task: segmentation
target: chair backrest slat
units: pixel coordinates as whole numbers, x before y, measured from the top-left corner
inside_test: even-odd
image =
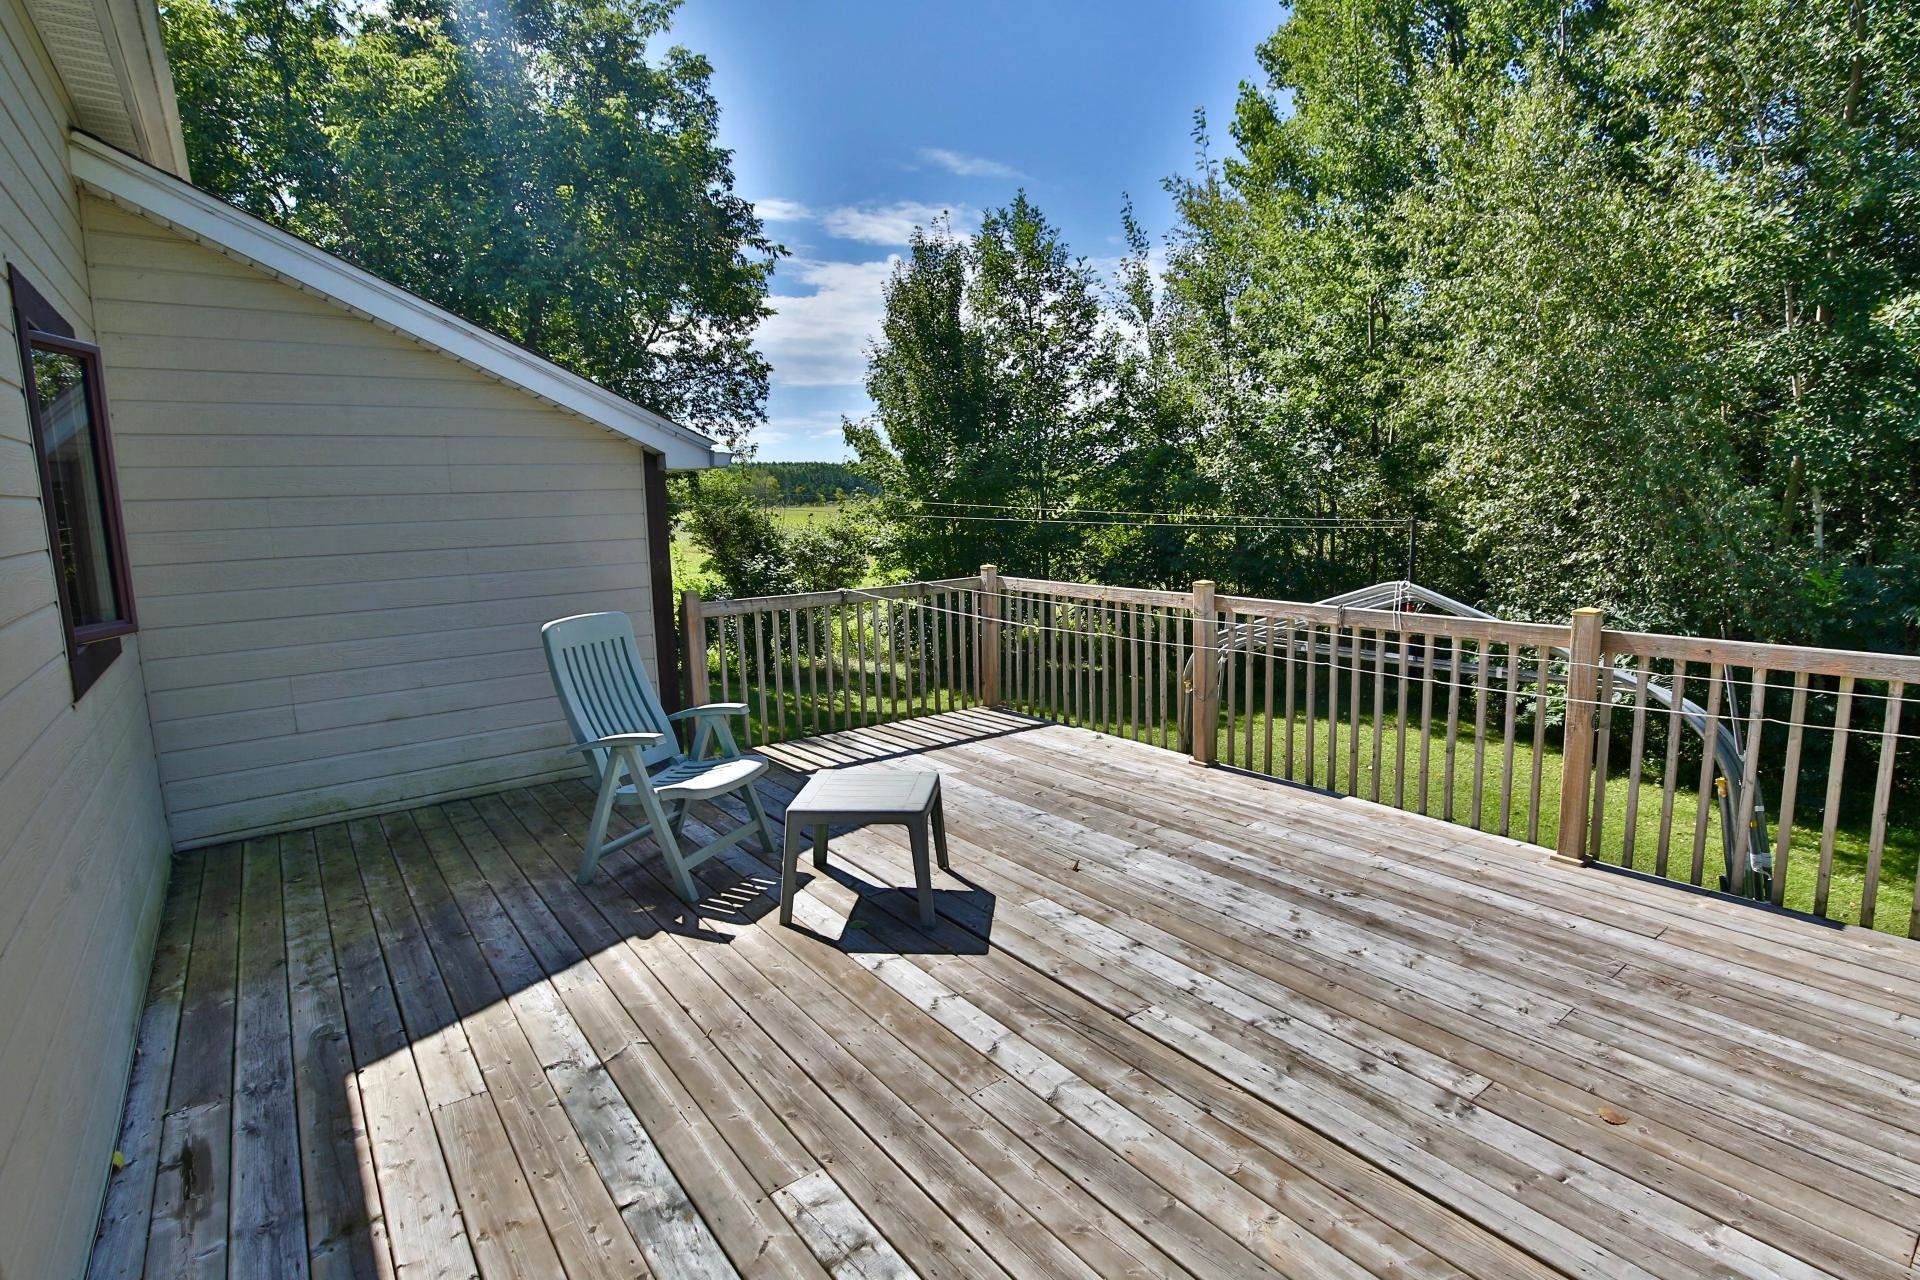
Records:
[[[628,615],[617,612],[576,615],[544,624],[542,638],[555,688],[577,742],[586,743],[615,733],[650,732],[664,734],[663,740],[641,753],[648,769],[680,757],[673,728],[647,674]],[[606,752],[595,752],[596,774],[605,772]]]

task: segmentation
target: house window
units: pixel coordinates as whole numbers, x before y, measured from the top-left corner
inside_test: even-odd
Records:
[[[76,338],[73,328],[13,267],[9,272],[23,376],[22,381],[40,474],[41,490],[64,625],[74,697],[77,702],[120,653],[120,638],[137,630],[106,409],[99,348]]]

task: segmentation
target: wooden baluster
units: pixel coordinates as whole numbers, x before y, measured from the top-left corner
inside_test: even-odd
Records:
[[[1634,690],[1634,708],[1628,767],[1628,785],[1625,810],[1621,865],[1629,869],[1633,867],[1639,815],[1639,797],[1643,771],[1644,751],[1649,694],[1650,660],[1640,657],[1635,673]]]
[[[889,719],[895,721],[901,719],[902,686],[906,676],[906,665],[903,661],[902,646],[910,641],[906,633],[902,601],[890,598],[887,602],[888,662],[890,675],[889,688]],[[910,652],[903,655],[910,660]],[[908,707],[910,713],[910,689]]]
[[[919,715],[926,715],[928,708],[928,634],[925,596],[908,604],[914,620],[911,633],[914,639],[915,661],[910,667],[909,678],[914,681],[917,672],[917,690],[910,689],[910,714],[915,714],[912,704],[913,698],[917,697]]]
[[[830,605],[818,607],[821,650],[821,665],[823,669],[825,692],[823,708],[827,730],[834,733],[843,727],[840,704],[836,683],[834,629],[836,609]]]
[[[1506,675],[1502,721],[1502,771],[1498,831],[1501,836],[1509,836],[1511,828],[1511,807],[1516,745],[1516,733],[1521,656],[1519,646],[1509,640],[1505,643]]]
[[[1458,637],[1448,637],[1448,670],[1446,736],[1443,771],[1442,818],[1447,821],[1453,821],[1461,669],[1462,662],[1461,641]]]
[[[1420,738],[1418,792],[1418,812],[1429,815],[1429,791],[1433,717],[1433,694],[1435,683],[1435,644],[1438,637],[1432,632],[1422,633],[1421,669],[1421,712],[1422,726]]]
[[[719,685],[722,700],[730,699],[731,693],[728,635],[728,618],[723,615],[715,619],[719,653]]]
[[[1344,629],[1337,621],[1329,630],[1327,666],[1327,716],[1326,786],[1329,791],[1338,792],[1339,786],[1337,770],[1341,713],[1339,682],[1341,670],[1339,646],[1341,634]]]
[[[1264,752],[1262,772],[1271,776],[1273,772],[1273,760],[1275,669],[1274,634],[1277,624],[1275,619],[1267,618],[1264,625],[1264,692],[1263,696]]]
[[[869,620],[873,610],[873,603],[865,598],[856,599],[853,612],[853,620],[856,672],[856,687],[859,706],[858,724],[862,729],[871,726],[875,718],[875,708],[869,694],[874,633]]]
[[[1395,738],[1396,758],[1393,805],[1397,808],[1405,809],[1405,776],[1408,703],[1408,648],[1412,633],[1401,629],[1397,632],[1396,663],[1396,721]]]
[[[1860,924],[1865,929],[1873,926],[1878,887],[1884,852],[1893,778],[1897,756],[1904,687],[1898,680],[1888,684],[1888,697],[1885,703],[1878,767],[1870,823],[1868,859],[1865,882],[1863,886]]]
[[[1614,666],[1609,662],[1602,667],[1598,685],[1596,715],[1598,732],[1594,761],[1594,786],[1591,820],[1588,831],[1587,854],[1590,861],[1600,861],[1605,816],[1612,713],[1612,698],[1615,675]]]
[[[1359,686],[1363,677],[1361,673],[1361,652],[1359,648],[1359,628],[1354,628],[1354,664],[1346,682],[1346,709],[1348,713],[1346,720],[1346,793],[1356,797],[1359,792]]]
[[[830,729],[830,722],[823,719],[823,709],[820,698],[819,625],[817,621],[818,609],[808,608],[802,611],[806,627],[806,645],[808,688],[808,701],[811,724],[810,734],[817,735]]]
[[[838,681],[840,692],[841,713],[839,719],[843,727],[849,730],[860,726],[859,712],[863,709],[856,702],[853,628],[850,624],[850,615],[857,617],[858,603],[848,604],[843,593],[841,604],[831,608],[831,614],[837,622],[840,640]]]
[[[1845,676],[1840,679],[1829,764],[1813,914],[1826,917],[1838,818],[1843,784],[1855,684],[1854,676]]]
[[[1686,672],[1685,659],[1675,659],[1670,680],[1671,702],[1669,707],[1664,765],[1661,822],[1657,846],[1655,874],[1664,878],[1668,875],[1671,838],[1678,786],[1679,751],[1684,725],[1682,710],[1685,698]]]
[[[1071,678],[1070,702],[1074,723],[1081,727],[1089,727],[1092,719],[1091,693],[1092,664],[1090,652],[1091,629],[1089,604],[1083,602],[1069,604],[1071,654],[1069,660],[1069,674]]]
[[[1305,679],[1304,697],[1305,701],[1305,784],[1310,787],[1316,784],[1316,753],[1315,742],[1318,721],[1316,691],[1318,660],[1318,624],[1308,621],[1306,628]]]
[[[1775,907],[1783,905],[1791,847],[1791,839],[1804,734],[1809,678],[1808,672],[1802,671],[1795,674],[1789,718],[1789,729],[1784,766],[1777,837],[1770,900]]]
[[[1703,758],[1700,772],[1693,849],[1689,883],[1697,887],[1703,884],[1705,846],[1711,815],[1717,803],[1713,782],[1717,762],[1715,749],[1718,734],[1719,716],[1726,673],[1719,665],[1710,664],[1708,672],[1708,697],[1703,738]]]
[[[1383,723],[1385,712],[1385,690],[1384,667],[1387,633],[1384,629],[1375,629],[1374,634],[1373,663],[1373,705],[1372,709],[1370,798],[1375,803],[1380,803],[1381,793]]]
[[[765,624],[765,613],[757,611],[753,614],[755,687],[759,700],[758,722],[761,728],[761,741],[772,741],[772,719],[769,713],[767,680]],[[746,744],[750,747],[756,742],[753,730],[754,719],[749,717],[746,728]]]
[[[1539,831],[1542,807],[1542,792],[1551,651],[1546,645],[1536,649],[1531,769],[1530,782],[1528,843],[1539,844]]]
[[[769,611],[769,618],[772,635],[772,670],[779,735],[781,740],[788,740],[786,695],[785,690],[785,646],[790,638],[783,633],[781,614],[777,611]]]
[[[1286,627],[1286,639],[1283,700],[1284,710],[1283,776],[1292,781],[1294,776],[1295,744],[1296,672],[1298,664],[1297,644],[1298,632],[1290,619]]]
[[[1127,637],[1122,649],[1127,655],[1127,737],[1136,743],[1140,742],[1140,612],[1138,604],[1123,604],[1120,615],[1127,620]]]
[[[1491,665],[1491,643],[1480,639],[1475,646],[1476,672],[1474,699],[1474,741],[1473,786],[1470,807],[1470,826],[1481,831],[1485,778],[1487,704],[1490,691]]]
[[[1225,672],[1225,727],[1226,762],[1230,767],[1236,763],[1237,725],[1237,702],[1240,664],[1237,659],[1238,637],[1234,620],[1238,615],[1228,614],[1225,642],[1220,651],[1221,663]]]
[[[1735,895],[1746,896],[1746,875],[1753,848],[1752,826],[1758,788],[1758,767],[1764,741],[1764,719],[1768,672],[1756,666],[1752,671],[1749,714],[1739,802],[1735,809],[1735,828],[1732,844],[1734,855],[1729,871],[1730,889]]]

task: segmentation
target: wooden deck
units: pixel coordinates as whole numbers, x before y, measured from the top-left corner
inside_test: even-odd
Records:
[[[1607,872],[1550,864],[1542,851],[1384,809],[1190,764],[1180,757],[1087,732],[979,711],[771,748],[788,769],[766,790],[776,815],[804,769],[869,759],[942,771],[955,874],[938,879],[943,920],[932,934],[914,926],[907,851],[898,828],[837,836],[833,873],[802,880],[796,931],[774,925],[776,869],[749,852],[702,869],[711,896],[694,913],[675,900],[648,845],[612,857],[586,889],[570,879],[590,797],[581,786],[539,787],[191,854],[177,864],[95,1275],[955,1277],[1052,1276],[1909,1276],[1920,1214],[1920,943],[1828,927]]]

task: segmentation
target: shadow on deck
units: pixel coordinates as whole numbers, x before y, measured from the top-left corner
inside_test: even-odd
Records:
[[[778,745],[765,799],[776,816],[810,769],[870,764],[941,771],[956,874],[938,877],[940,924],[917,928],[905,839],[896,827],[836,835],[831,872],[803,879],[794,931],[776,926],[774,861],[744,849],[702,868],[698,908],[674,898],[649,844],[611,856],[587,887],[571,880],[591,796],[580,784],[533,787],[193,853],[177,861],[107,1213],[94,1275],[874,1276],[1908,1275],[1920,1222],[1920,946],[1547,862],[1541,849],[1186,761],[1154,748],[997,712],[962,712]]]

